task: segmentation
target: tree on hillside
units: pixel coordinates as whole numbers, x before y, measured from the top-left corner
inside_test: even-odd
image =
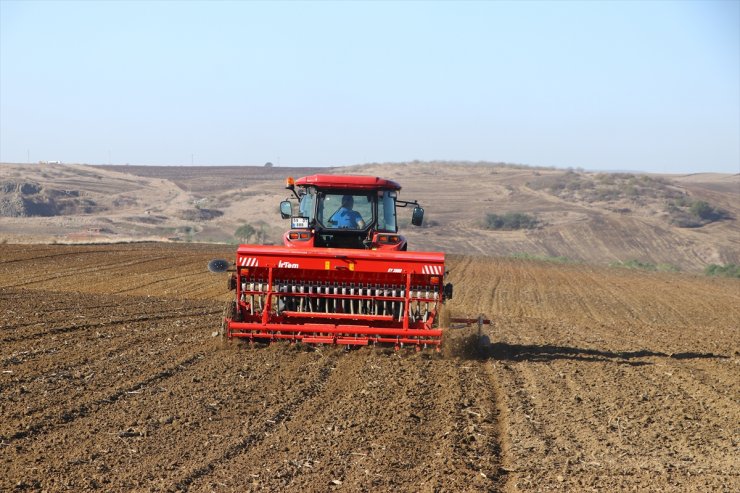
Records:
[[[716,221],[725,218],[726,214],[725,211],[723,211],[711,206],[710,204],[705,201],[695,201],[690,207],[691,213],[700,218],[705,220],[712,221]]]
[[[540,221],[534,216],[528,214],[516,212],[508,212],[502,215],[494,214],[487,214],[485,220],[484,225],[487,229],[500,230],[532,229],[540,226]]]
[[[256,243],[260,244],[264,244],[267,238],[267,234],[268,224],[262,220],[258,220],[255,224],[255,239]]]
[[[248,242],[251,237],[254,236],[257,231],[252,225],[246,223],[241,226],[235,231],[234,236],[241,242]]]

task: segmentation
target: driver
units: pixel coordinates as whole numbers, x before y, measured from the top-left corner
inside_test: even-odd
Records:
[[[342,198],[342,207],[334,213],[331,219],[332,222],[335,222],[338,228],[360,229],[364,228],[365,223],[362,217],[358,212],[353,210],[354,199],[352,195],[344,195]]]

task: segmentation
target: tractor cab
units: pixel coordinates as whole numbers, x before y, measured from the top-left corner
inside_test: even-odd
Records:
[[[333,344],[351,346],[393,344],[397,350],[404,345],[414,345],[418,350],[430,346],[440,348],[443,332],[438,320],[441,304],[452,296],[451,284],[444,284],[445,257],[443,252],[407,251],[407,240],[398,233],[397,209],[414,205],[411,224],[421,226],[424,212],[418,203],[399,200],[400,185],[394,181],[368,176],[311,175],[295,180],[288,178],[287,186],[292,195],[280,204],[281,217],[290,220],[290,228],[284,235],[284,246],[239,244],[234,263],[216,259],[208,265],[212,271],[231,271],[227,286],[236,293],[234,299],[227,305],[223,325],[226,336],[266,342],[281,340],[311,344]]]
[[[407,250],[407,242],[404,236],[398,234],[397,208],[413,205],[412,224],[418,226],[422,224],[424,211],[416,201],[411,202],[399,200],[398,196],[401,186],[394,181],[368,176],[343,175],[312,175],[295,180],[288,178],[286,188],[294,193],[294,201],[286,200],[280,203],[281,216],[285,219],[290,218],[292,227],[283,236],[285,247],[317,247],[386,250]]]

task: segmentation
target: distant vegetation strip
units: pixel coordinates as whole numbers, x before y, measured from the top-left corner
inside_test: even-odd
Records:
[[[490,213],[486,215],[483,226],[487,229],[496,230],[508,230],[531,229],[539,227],[541,223],[535,216],[518,212],[508,212],[501,215]]]
[[[740,278],[740,265],[732,264],[721,265],[717,264],[711,264],[705,268],[705,274],[711,276],[718,276],[725,277]]]
[[[580,173],[570,170],[561,174],[541,176],[527,183],[528,187],[534,190],[545,190],[552,194],[565,199],[574,199],[590,203],[594,202],[611,201],[626,199],[638,202],[645,199],[677,199],[684,196],[685,192],[667,179],[643,174],[636,175],[629,173]]]
[[[619,173],[581,173],[570,170],[561,174],[553,175],[540,175],[535,172],[536,178],[526,183],[530,189],[545,191],[564,200],[584,203],[627,201],[643,207],[651,203],[661,204],[668,216],[667,220],[674,226],[685,228],[697,228],[713,222],[732,218],[728,212],[701,200],[692,199],[688,193],[677,184],[667,179],[643,174]],[[622,207],[612,210],[623,213],[631,212],[631,209]]]
[[[524,252],[518,252],[511,255],[511,259],[512,258],[527,260],[531,260],[555,263],[564,264],[570,264],[581,263],[581,261],[572,259],[562,256],[552,256],[533,254],[528,253]]]
[[[678,267],[667,263],[657,263],[659,264],[632,259],[633,260],[613,262],[609,265],[612,267],[645,270],[650,271],[673,272],[679,272],[680,270]]]

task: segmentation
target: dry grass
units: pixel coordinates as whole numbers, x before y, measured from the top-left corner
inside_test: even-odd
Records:
[[[735,219],[740,211],[740,176],[707,174],[678,176],[591,173],[498,164],[441,162],[428,163],[416,162],[401,164],[370,164],[343,168],[185,167],[50,165],[0,165],[0,180],[31,181],[45,187],[79,192],[81,198],[95,202],[94,212],[49,217],[15,218],[3,217],[0,239],[29,242],[78,241],[85,236],[90,241],[118,241],[123,238],[155,238],[189,242],[233,242],[235,229],[244,224],[266,224],[265,242],[280,243],[281,232],[289,225],[278,218],[277,203],[290,195],[284,188],[284,177],[318,173],[369,174],[393,179],[402,184],[401,199],[418,199],[426,210],[425,228],[409,227],[410,209],[399,209],[399,219],[412,249],[481,254],[491,256],[528,255],[537,258],[563,258],[588,263],[607,264],[634,260],[657,265],[669,264],[686,271],[701,272],[706,265],[740,263],[740,229]],[[687,230],[672,223],[667,205],[673,201],[704,201],[727,212],[727,219]],[[503,215],[520,212],[537,218],[540,227],[531,230],[495,231],[483,227],[489,214]],[[198,215],[197,210],[216,210],[223,214]]]

